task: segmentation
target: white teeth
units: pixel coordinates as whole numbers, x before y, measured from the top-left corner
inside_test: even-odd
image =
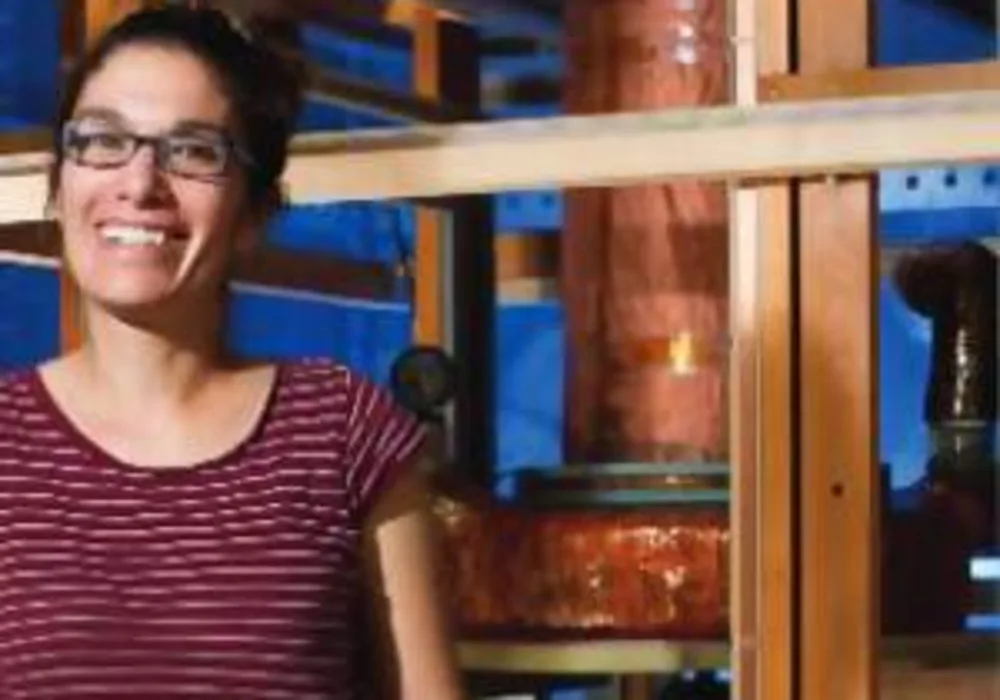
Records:
[[[105,240],[121,245],[146,245],[159,246],[163,245],[167,237],[163,230],[149,229],[140,227],[124,226],[109,226],[102,229],[102,235]]]

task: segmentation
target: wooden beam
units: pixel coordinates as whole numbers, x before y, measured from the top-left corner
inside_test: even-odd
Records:
[[[313,69],[310,76],[310,86],[307,94],[311,99],[392,119],[400,119],[418,123],[446,123],[475,117],[468,109],[463,109],[444,100],[431,100],[418,96],[406,95],[390,91],[367,81],[325,70]]]
[[[772,231],[763,227],[762,216],[767,192],[743,186],[730,189],[730,259],[729,282],[730,295],[729,404],[729,450],[732,479],[730,502],[731,543],[730,556],[730,629],[732,681],[731,695],[740,700],[792,700],[788,695],[767,695],[764,690],[774,679],[791,676],[789,660],[783,656],[783,628],[770,628],[763,622],[771,612],[768,597],[775,594],[790,600],[791,580],[766,582],[777,590],[765,586],[766,558],[780,542],[778,533],[769,533],[776,541],[765,540],[764,520],[769,494],[760,484],[777,465],[762,460],[767,443],[784,435],[772,436],[764,426],[768,406],[782,397],[769,394],[768,376],[760,371],[770,349],[765,345],[768,307],[767,280],[781,270],[761,270],[769,261],[763,244],[781,240],[782,230]],[[784,28],[771,26],[764,22],[773,0],[754,0],[730,4],[736,36],[756,36],[756,42],[739,42],[735,48],[734,83],[736,104],[747,106],[757,105],[760,63],[767,62],[777,39],[785,40]]]
[[[949,162],[989,161],[1000,158],[1000,93],[984,92],[738,107],[678,109],[650,113],[519,120],[478,125],[430,126],[413,129],[301,137],[288,172],[291,197],[296,201],[424,197],[583,185],[604,186],[678,178],[778,178],[804,174],[867,172],[881,167]]]
[[[877,693],[879,624],[877,559],[879,531],[876,332],[876,239],[874,231],[876,200],[871,176],[802,184],[799,193],[799,271],[800,512],[801,656],[799,698],[803,700],[875,700]],[[798,4],[798,64],[803,75],[827,76],[832,71],[864,68],[870,60],[869,0],[820,0]],[[900,114],[894,121],[903,129],[907,119]]]
[[[318,203],[336,200],[431,199],[447,195],[586,185],[597,186],[687,178],[724,178],[733,182],[773,181],[791,176],[869,172],[879,168],[1000,160],[1000,92],[982,92],[779,104],[750,107],[713,107],[648,113],[506,121],[300,136],[294,142],[286,179],[292,203]],[[48,154],[36,152],[0,155],[0,176],[44,176]],[[45,200],[32,199],[13,206],[14,212],[41,211]],[[0,199],[0,222],[11,221],[10,198]],[[15,180],[4,179],[5,188]]]
[[[63,3],[63,12],[77,13],[76,17],[66,19],[64,23],[63,40],[69,43],[62,46],[62,55],[66,57],[81,55],[86,46],[97,40],[106,30],[128,14],[138,10],[148,4],[143,0],[83,0],[79,3]],[[82,309],[78,288],[63,267],[60,271],[60,325],[61,351],[68,352],[75,350],[83,341]]]
[[[43,220],[46,216],[46,204],[48,196],[48,181],[45,169],[48,159],[38,158],[39,166],[24,170],[15,170],[3,176],[0,183],[0,224],[16,223]]]
[[[415,341],[441,345],[453,354],[456,371],[456,391],[450,426],[451,461],[465,474],[484,484],[492,483],[495,460],[494,360],[494,322],[496,302],[492,198],[487,196],[449,196],[447,213],[426,206],[418,208],[417,225],[416,325]],[[415,18],[415,87],[419,95],[464,107],[466,119],[475,119],[480,112],[480,60],[478,35],[471,27],[445,17],[424,3],[417,3]]]
[[[293,291],[378,301],[397,300],[395,273],[387,265],[354,261],[332,256],[265,246],[237,263],[233,278],[234,283]],[[55,267],[60,265],[61,249],[60,232],[53,222],[42,221],[0,226],[0,260],[34,262]]]
[[[793,377],[795,350],[793,284],[794,248],[792,230],[792,189],[787,181],[761,187],[757,193],[757,258],[756,277],[757,315],[756,344],[758,367],[756,420],[757,432],[757,535],[756,677],[750,696],[755,700],[797,700],[798,629],[796,612],[798,584],[794,517],[797,494],[793,475],[796,464],[794,429]],[[758,73],[786,73],[791,67],[789,36],[792,32],[791,0],[757,0],[756,24]],[[757,92],[759,101],[770,98],[758,81]],[[745,419],[734,415],[734,422]]]
[[[966,63],[845,69],[826,71],[813,74],[773,74],[763,76],[760,81],[760,93],[763,99],[770,101],[800,101],[820,99],[838,99],[858,97],[915,95],[953,91],[971,92],[1000,90],[1000,61],[984,61]]]
[[[109,28],[127,15],[151,4],[148,0],[81,0],[85,19],[83,41],[88,44],[96,40]],[[70,6],[74,3],[66,3]]]
[[[536,37],[555,43],[564,40],[562,23],[558,9],[543,8],[540,4],[531,0],[420,0],[435,7],[439,10],[449,12],[454,19],[464,19],[470,23],[489,26]]]
[[[673,641],[650,639],[622,639],[616,640],[528,641],[462,640],[459,644],[459,656],[463,670],[511,674],[533,674],[563,677],[578,675],[671,674],[694,669],[712,669],[725,667],[729,659],[729,648],[725,643],[712,641]]]
[[[445,214],[438,209],[429,207],[418,207],[415,220],[414,299],[414,343],[441,346],[445,345],[445,283],[443,246]],[[442,54],[440,21],[434,8],[421,5],[415,8],[413,20],[414,40],[413,69],[413,81],[415,92],[419,97],[429,100],[442,99]]]
[[[961,91],[1000,90],[1000,61],[982,61],[965,63],[880,67],[831,71],[820,74],[808,75],[779,72],[763,75],[759,79],[759,100],[768,102],[900,95],[915,95],[940,92]],[[485,99],[489,105],[518,104],[547,104],[558,100],[560,85],[559,77],[554,75],[524,75],[505,82],[491,82],[485,94]]]
[[[354,0],[346,2],[332,2],[328,0],[203,0],[207,4],[236,15],[274,15],[290,17],[301,22],[314,24],[336,30],[354,26],[377,26],[381,23],[408,29],[412,28],[412,20],[414,0],[387,0],[383,2],[369,2]]]
[[[48,152],[52,144],[51,131],[42,129],[30,129],[19,131],[6,131],[0,132],[0,156],[8,156],[9,170],[42,170],[48,166]],[[15,161],[10,161],[10,157],[21,158],[22,162],[20,168]]]
[[[542,280],[554,280],[558,277],[560,250],[560,233],[556,232],[536,233],[506,234],[498,236],[494,245],[497,280],[504,282],[529,279]]]

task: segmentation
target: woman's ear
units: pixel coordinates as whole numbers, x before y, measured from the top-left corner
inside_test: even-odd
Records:
[[[234,245],[235,254],[239,257],[245,257],[253,254],[261,245],[265,229],[276,213],[281,209],[283,197],[280,191],[275,188],[271,190],[258,201],[252,203],[250,209],[242,219],[235,232]]]
[[[236,258],[245,258],[251,256],[259,246],[263,234],[262,229],[265,222],[254,216],[247,216],[241,221],[236,230],[233,241],[233,253]]]
[[[44,219],[51,220],[59,222],[62,215],[62,202],[59,173],[57,164],[52,164],[48,173],[48,187],[46,199],[42,215]]]

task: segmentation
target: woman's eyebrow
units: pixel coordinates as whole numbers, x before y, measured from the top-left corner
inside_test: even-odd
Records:
[[[209,132],[213,134],[224,135],[228,134],[228,125],[221,123],[212,122],[200,120],[185,119],[178,122],[172,127],[171,131],[178,132]]]
[[[124,125],[128,122],[122,114],[110,108],[98,107],[87,107],[79,110],[73,117],[74,120],[89,119],[96,119],[111,122],[117,125]]]
[[[186,133],[197,132],[225,135],[229,132],[226,124],[196,119],[182,119],[163,131],[163,133],[171,133],[182,132]],[[120,127],[125,127],[129,125],[129,121],[119,112],[111,108],[99,107],[88,107],[80,110],[74,115],[73,120],[92,119],[107,122]]]

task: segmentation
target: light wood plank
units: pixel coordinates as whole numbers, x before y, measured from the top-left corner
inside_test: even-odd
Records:
[[[521,280],[546,280],[554,283],[558,276],[560,253],[560,236],[559,232],[539,233],[528,233],[506,234],[498,236],[495,242],[496,277],[501,282]]]
[[[758,608],[758,655],[756,700],[796,700],[797,646],[794,606],[798,596],[795,568],[793,504],[797,496],[793,488],[793,337],[793,267],[791,187],[787,182],[761,187],[758,200],[758,243],[759,393],[758,556],[759,573]],[[785,74],[790,69],[789,38],[793,30],[789,0],[758,0],[756,43],[760,72]],[[758,87],[759,98],[766,100],[769,96]]]
[[[379,301],[397,300],[395,274],[389,266],[377,263],[355,261],[330,255],[263,246],[238,261],[233,272],[233,283],[330,296]],[[60,267],[61,248],[60,235],[56,224],[47,221],[0,225],[0,259],[53,267]]]
[[[675,109],[649,113],[556,118],[442,126],[337,135],[317,135],[300,138],[289,172],[291,195],[295,201],[421,197],[584,185],[613,185],[683,178],[772,178],[823,172],[867,172],[879,167],[959,161],[984,161],[1000,157],[1000,136],[995,128],[1000,112],[1000,93],[982,93],[734,107]]]
[[[96,40],[109,28],[127,15],[153,3],[146,0],[83,0],[85,34],[84,39],[85,43],[89,44]],[[66,3],[70,5],[75,3]]]
[[[587,185],[597,186],[688,178],[717,179],[753,183],[803,175],[868,172],[883,167],[1000,160],[1000,91],[735,107],[680,109],[649,113],[523,120],[302,136],[295,140],[286,179],[292,203],[439,197],[444,195]],[[0,177],[30,174],[43,177],[47,155],[35,153],[0,155]],[[33,207],[41,212],[44,200],[20,203],[17,212]],[[0,221],[10,221],[8,211],[0,207]]]
[[[420,344],[442,346],[445,340],[445,321],[443,313],[445,304],[443,254],[445,215],[438,209],[426,206],[417,208],[416,217],[414,271],[414,342]],[[433,8],[421,3],[410,3],[409,12],[414,35],[413,77],[416,94],[425,99],[440,99],[442,95],[442,67],[440,22],[437,13]]]
[[[65,2],[63,11],[73,13],[82,12],[82,23],[78,18],[66,23],[75,28],[83,26],[83,36],[79,36],[78,29],[67,32],[63,38],[74,45],[62,47],[64,56],[78,54],[97,39],[109,28],[128,14],[142,8],[145,3],[141,0],[83,0],[81,4]],[[81,300],[78,287],[64,266],[60,271],[60,342],[62,352],[71,352],[82,344],[84,337]],[[82,41],[82,46],[75,45],[78,41]]]
[[[197,3],[209,5],[231,13],[244,13],[284,15],[339,31],[355,26],[364,27],[386,23],[395,27],[408,30],[413,28],[416,0],[389,0],[377,3],[352,0],[348,2],[333,2],[329,0],[190,0]]]
[[[751,188],[737,186],[730,189],[730,269],[729,273],[731,342],[728,377],[729,403],[729,444],[732,485],[730,500],[731,545],[730,550],[730,641],[732,648],[732,696],[737,700],[758,700],[767,631],[760,626],[760,554],[765,543],[761,539],[758,483],[761,477],[760,446],[764,437],[759,428],[761,402],[759,366],[761,325],[759,292],[760,248],[760,193]],[[758,105],[758,58],[761,52],[754,42],[737,42],[735,57],[734,82],[736,104],[746,106]],[[766,12],[764,0],[729,2],[736,36],[762,36],[757,30],[758,13]]]
[[[773,74],[763,76],[760,81],[760,93],[767,101],[797,101],[821,99],[900,95],[910,95],[954,91],[987,91],[1000,89],[1000,61],[983,61],[966,63],[922,65],[917,66],[869,67],[826,71],[814,74]]]
[[[417,123],[445,123],[468,117],[469,110],[463,110],[453,106],[443,100],[436,100],[420,95],[415,96],[394,92],[372,83],[347,75],[313,67],[310,72],[308,96],[316,101],[362,111],[387,118],[408,120]],[[422,55],[418,48],[417,56]],[[418,30],[417,36],[422,36]]]
[[[609,673],[614,674],[642,674],[669,673],[689,669],[723,668],[728,666],[729,649],[727,644],[719,642],[680,642],[653,640],[579,641],[570,642],[477,641],[470,640],[459,643],[459,657],[463,669],[471,671],[564,675]]]
[[[799,696],[803,700],[874,700],[877,696],[877,594],[878,490],[876,410],[877,381],[876,354],[874,195],[871,177],[802,184],[800,192],[800,355],[801,423],[800,496],[801,664]],[[800,70],[804,74],[826,75],[828,71],[862,68],[869,62],[868,0],[819,0],[800,4],[798,16]]]

